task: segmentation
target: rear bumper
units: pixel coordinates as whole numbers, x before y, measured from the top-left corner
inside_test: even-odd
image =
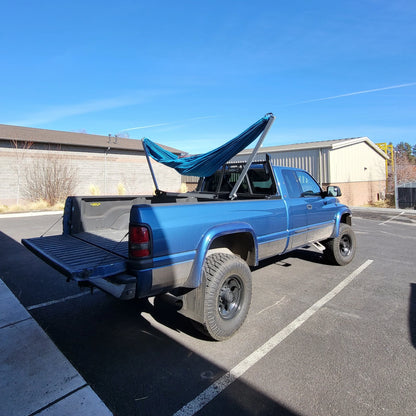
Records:
[[[91,285],[96,287],[105,292],[119,299],[124,300],[128,300],[136,298],[136,280],[133,276],[127,275],[118,275],[118,276],[107,278],[96,279],[88,281]]]
[[[142,298],[166,292],[174,288],[183,286],[192,271],[194,252],[182,253],[164,257],[144,259],[140,261],[130,261],[124,257],[76,237],[64,234],[55,236],[43,237],[22,240],[23,244],[35,254],[71,280],[77,281],[80,285],[84,285],[96,287],[119,299],[125,299]]]
[[[187,261],[160,267],[156,267],[140,270],[129,270],[136,278],[136,298],[142,298],[168,292],[169,291],[174,288],[183,287],[185,282],[186,282],[191,271],[193,262],[191,261]]]
[[[149,269],[135,271],[135,275],[125,274],[121,274],[105,278],[93,279],[88,279],[88,283],[98,288],[115,297],[123,300],[127,300],[135,298],[143,298],[167,292],[172,289],[177,287],[181,287],[188,277],[192,267],[192,262],[185,262],[164,267]]]

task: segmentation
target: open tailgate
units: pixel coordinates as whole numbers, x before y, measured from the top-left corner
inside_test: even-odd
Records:
[[[61,235],[23,239],[22,243],[35,254],[67,277],[74,280],[79,281],[112,276],[126,271],[126,258],[123,257],[72,236],[65,234]]]

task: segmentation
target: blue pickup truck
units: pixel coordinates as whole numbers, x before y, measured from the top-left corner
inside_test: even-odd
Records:
[[[308,172],[300,169],[273,166],[267,158],[245,168],[244,163],[228,163],[210,176],[201,178],[196,191],[187,193],[171,193],[159,192],[151,196],[103,196],[69,197],[65,205],[62,235],[26,239],[22,241],[24,245],[71,280],[77,281],[80,285],[96,287],[120,299],[144,298],[169,293],[181,304],[180,313],[192,319],[198,328],[214,340],[224,340],[234,334],[243,323],[248,313],[251,300],[252,280],[250,267],[257,266],[261,260],[307,246],[315,245],[329,262],[338,265],[348,264],[353,259],[356,248],[355,237],[351,225],[351,211],[336,198],[342,194],[337,186],[323,190]],[[245,173],[232,200],[228,197],[244,169]]]

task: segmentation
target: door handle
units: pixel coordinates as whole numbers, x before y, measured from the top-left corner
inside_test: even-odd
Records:
[[[308,204],[307,207],[308,210],[311,210],[312,209],[312,205]]]

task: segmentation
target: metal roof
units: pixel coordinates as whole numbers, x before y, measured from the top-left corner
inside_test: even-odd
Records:
[[[272,153],[307,150],[323,148],[336,149],[357,144],[363,142],[367,144],[372,148],[378,153],[386,159],[389,159],[388,155],[385,153],[374,143],[367,137],[360,137],[356,138],[349,138],[332,140],[324,141],[319,141],[303,143],[298,143],[287,145],[283,145],[266,147],[262,147],[259,151],[259,153],[263,153],[268,152]],[[242,155],[247,154],[252,152],[252,149],[246,149],[239,153]]]
[[[41,143],[99,148],[106,148],[111,147],[111,149],[144,151],[140,140],[126,138],[71,132],[17,126],[0,124],[0,140],[9,140],[28,141],[36,143]],[[336,149],[364,142],[386,159],[390,158],[382,150],[367,137],[360,137],[356,138],[351,138],[323,141],[319,141],[276,146],[264,147],[260,148],[259,153],[297,151],[323,148]],[[184,152],[177,149],[162,145],[160,146],[173,153],[179,154]],[[245,155],[251,153],[253,149],[245,149],[238,155]]]
[[[409,182],[405,183],[398,185],[398,188],[416,188],[416,182]]]
[[[135,150],[144,151],[141,140],[116,137],[112,136],[106,136],[90,134],[51,130],[0,124],[0,140],[8,140],[27,141],[37,143],[77,146],[99,148],[106,148],[111,147],[112,149],[125,150]],[[173,153],[183,153],[179,150],[165,146],[161,146]]]

